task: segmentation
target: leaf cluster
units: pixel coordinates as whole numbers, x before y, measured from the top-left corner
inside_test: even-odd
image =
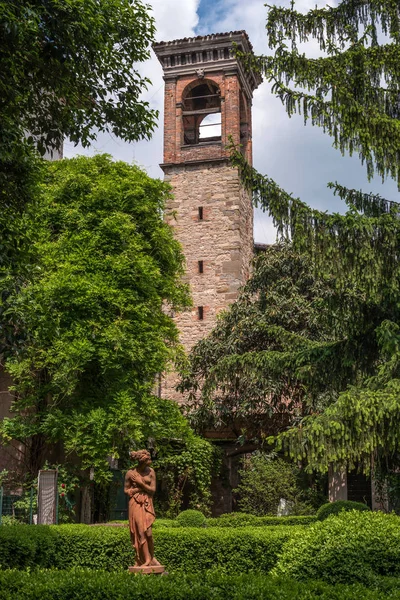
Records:
[[[149,58],[149,48],[154,37],[155,27],[146,5],[136,0],[0,0],[0,59],[2,67],[0,82],[0,199],[2,206],[21,207],[34,196],[32,188],[37,167],[33,145],[43,155],[61,148],[65,137],[86,147],[95,139],[98,132],[108,132],[129,141],[136,141],[150,136],[158,114],[140,97],[150,81],[138,71],[138,64]]]
[[[28,131],[36,141],[41,152],[60,146],[65,136],[86,146],[95,138],[94,127],[98,131],[106,131],[131,141],[147,137],[154,127],[155,114],[139,97],[149,81],[137,71],[137,63],[149,58],[149,47],[155,32],[154,21],[148,13],[147,7],[138,0],[25,0],[0,3],[0,16],[2,77],[0,85],[0,113],[5,122],[16,124],[19,131]]]

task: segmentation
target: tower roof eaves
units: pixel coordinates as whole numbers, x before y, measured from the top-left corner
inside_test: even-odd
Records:
[[[253,48],[248,35],[245,30],[237,30],[228,32],[208,34],[203,36],[188,37],[169,41],[161,41],[153,43],[153,48],[158,48],[162,46],[175,46],[187,43],[197,43],[202,41],[207,42],[220,39],[222,38],[243,37],[245,38],[248,45],[247,51],[253,52]]]
[[[253,48],[245,30],[217,33],[200,36],[153,43],[153,48],[164,70],[164,77],[174,77],[185,74],[194,68],[203,72],[231,68],[239,68],[244,78],[248,79],[251,90],[257,88],[263,80],[261,74],[253,69],[246,70],[246,75],[242,69],[241,60],[236,59],[233,52],[233,44],[237,44],[238,48],[246,54],[253,53]],[[249,98],[253,92],[249,91]],[[213,60],[215,55],[217,59]]]

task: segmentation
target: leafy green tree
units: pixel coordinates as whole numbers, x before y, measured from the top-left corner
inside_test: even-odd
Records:
[[[126,140],[133,141],[148,137],[154,128],[157,114],[139,97],[149,81],[138,72],[137,64],[149,57],[149,46],[153,39],[155,28],[147,7],[138,0],[0,0],[0,56],[2,68],[0,87],[0,201],[3,206],[21,206],[31,198],[31,179],[26,176],[36,169],[32,163],[32,142],[36,144],[41,154],[60,146],[64,136],[87,147],[99,131],[107,131]]]
[[[299,254],[291,244],[284,243],[269,247],[257,257],[252,275],[236,302],[223,313],[213,331],[196,345],[191,354],[180,388],[188,393],[190,417],[198,429],[227,427],[236,434],[238,441],[259,448],[271,435],[287,429],[288,425],[298,424],[307,415],[318,413],[334,403],[349,384],[356,384],[375,373],[379,348],[375,330],[389,315],[379,303],[366,298],[351,282],[343,289],[337,290],[335,276],[316,276],[312,259],[306,254]]]
[[[326,470],[330,463],[354,465],[363,461],[366,469],[370,466],[371,454],[375,454],[375,463],[390,466],[392,461],[396,461],[400,441],[396,424],[400,409],[398,394],[400,378],[399,277],[398,241],[400,237],[399,205],[353,191],[342,191],[350,208],[345,215],[331,215],[309,208],[306,204],[284,192],[271,180],[258,174],[235,152],[232,159],[242,171],[244,181],[256,194],[263,207],[273,215],[283,235],[290,239],[295,250],[308,255],[314,276],[322,280],[330,279],[332,286],[332,294],[326,307],[345,328],[344,344],[322,344],[308,366],[311,374],[314,366],[322,376],[321,385],[329,389],[331,377],[346,376],[353,371],[335,402],[326,404],[326,408],[304,417],[296,427],[279,435],[278,448],[284,446],[294,459],[306,460],[310,468]],[[291,373],[296,373],[298,362],[291,369]],[[324,362],[326,372],[319,370]]]
[[[29,205],[21,216],[19,227],[25,226],[30,245],[31,268],[27,269],[25,259],[2,283],[4,319],[1,332],[2,356],[14,383],[13,417],[1,423],[2,440],[16,439],[28,446],[29,471],[34,474],[43,462],[48,445],[61,442],[68,456],[78,456],[82,467],[95,466],[99,479],[105,473],[107,455],[118,456],[129,447],[143,444],[148,437],[158,439],[172,437],[186,428],[178,409],[152,395],[155,378],[179,350],[178,335],[174,322],[163,308],[164,301],[177,310],[189,304],[188,290],[180,279],[183,269],[183,254],[170,229],[163,221],[163,206],[170,193],[168,185],[150,178],[138,168],[121,162],[113,162],[107,155],[90,159],[82,157],[46,165],[47,176],[37,203]]]
[[[328,312],[324,303],[333,293],[328,283],[314,277],[309,259],[296,253],[287,243],[269,247],[257,257],[252,275],[239,297],[220,317],[214,330],[194,347],[180,385],[182,391],[187,393],[191,418],[198,429],[229,427],[241,442],[253,440],[257,446],[271,431],[285,429],[288,423],[324,402],[323,398],[335,396],[343,381],[332,378],[329,391],[325,385],[326,375],[331,375],[331,368],[323,367],[308,369],[310,356],[319,356],[320,349],[328,341],[333,355],[335,345],[341,343],[340,335],[336,335],[329,329]],[[335,323],[336,329],[342,324]]]
[[[241,470],[239,470],[240,482],[238,486],[234,491],[238,494],[238,506],[243,512],[259,516],[266,515],[276,515],[281,498],[286,500],[291,514],[304,514],[312,512],[312,507],[303,500],[302,491],[298,484],[298,478],[299,470],[293,465],[279,458],[259,453],[243,458]]]
[[[15,438],[27,447],[27,469],[34,477],[50,445],[64,448],[67,463],[96,467],[96,479],[107,477],[106,457],[122,455],[129,446],[144,444],[150,438],[155,446],[160,470],[165,463],[172,474],[170,488],[174,494],[175,480],[182,478],[192,486],[191,503],[208,503],[211,445],[194,435],[176,405],[151,395],[154,379],[178,349],[176,328],[162,308],[164,301],[177,309],[188,303],[187,291],[180,283],[182,255],[168,228],[162,224],[162,212],[168,188],[135,169],[100,156],[90,162],[82,159],[53,166],[43,165],[34,148],[43,153],[59,147],[64,137],[88,147],[100,130],[133,142],[151,136],[158,114],[140,97],[149,82],[136,67],[148,57],[155,30],[147,5],[137,0],[0,0],[0,53],[2,68],[0,95],[0,358],[14,379],[14,417],[1,423],[2,442]],[[179,440],[181,456],[176,458],[169,439]]]
[[[237,148],[232,148],[232,163],[239,168],[244,183],[254,193],[254,201],[273,217],[280,239],[290,242],[293,254],[289,261],[294,266],[299,256],[307,267],[310,282],[306,298],[299,290],[299,271],[292,269],[293,288],[288,285],[286,267],[267,272],[260,264],[271,265],[271,257],[280,250],[268,250],[266,258],[258,259],[254,275],[238,303],[227,311],[210,337],[195,348],[182,386],[191,392],[196,416],[217,418],[228,424],[236,423],[238,437],[253,437],[257,442],[281,431],[276,440],[294,459],[306,461],[310,469],[326,470],[330,463],[353,465],[363,461],[368,470],[372,453],[376,462],[388,465],[397,460],[400,442],[398,433],[400,374],[399,204],[374,195],[346,189],[336,183],[329,186],[349,205],[346,215],[331,214],[312,209],[305,203],[281,190],[273,180],[258,173],[247,164]],[[399,38],[400,6],[391,0],[342,0],[336,8],[315,9],[303,15],[290,8],[270,7],[267,24],[270,45],[275,51],[274,56],[242,59],[250,60],[273,84],[289,115],[301,109],[306,121],[323,127],[342,151],[358,152],[361,160],[366,162],[369,176],[376,170],[382,177],[391,176],[399,181]],[[327,55],[317,59],[309,59],[298,51],[298,42],[305,42],[316,38]],[[308,322],[298,331],[295,320],[287,320],[286,306],[290,315],[312,316],[316,323],[314,338]],[[280,403],[285,420],[276,422]],[[200,396],[206,399],[203,409],[195,400]]]

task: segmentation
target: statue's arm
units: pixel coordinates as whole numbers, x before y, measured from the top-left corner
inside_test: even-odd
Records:
[[[133,482],[131,471],[127,471],[124,484],[124,492],[131,497],[133,497],[131,496],[139,490],[133,486],[134,480]]]
[[[153,496],[156,490],[156,477],[155,473],[153,469],[151,469],[150,474],[150,484],[146,484],[141,476],[140,479],[135,479],[135,484],[137,485],[144,491],[151,496]]]
[[[149,487],[149,494],[152,496],[154,496],[156,489],[156,477],[155,473],[153,469],[151,469],[151,481]]]

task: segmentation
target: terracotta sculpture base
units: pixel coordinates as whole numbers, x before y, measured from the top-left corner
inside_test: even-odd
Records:
[[[161,565],[157,565],[159,566],[141,566],[133,567],[135,566],[128,567],[128,571],[135,574],[139,573],[144,574],[163,574],[165,571],[165,567]]]

